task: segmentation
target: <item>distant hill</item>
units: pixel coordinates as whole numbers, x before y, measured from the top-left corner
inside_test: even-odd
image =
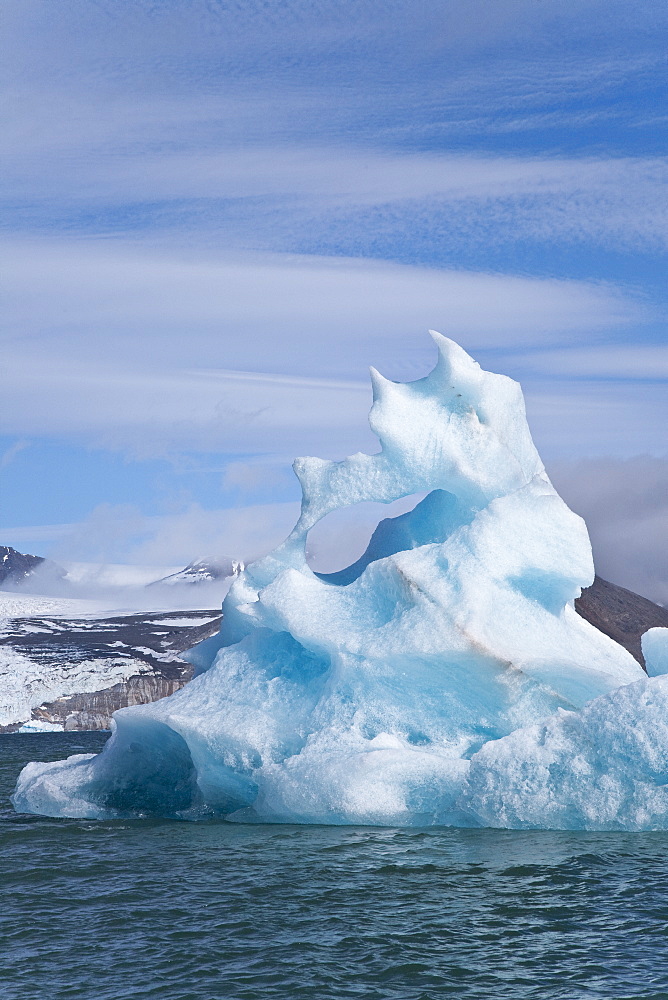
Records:
[[[243,562],[226,557],[219,558],[204,558],[193,561],[183,569],[153,582],[147,586],[161,585],[194,584],[207,583],[231,577],[239,574],[244,568]]]
[[[42,557],[29,554],[22,553],[10,546],[0,546],[0,584],[17,584],[23,582],[33,575],[37,567],[48,568],[54,578],[61,578],[65,576],[65,570],[56,564]]]
[[[653,627],[668,627],[668,609],[628,590],[596,576],[593,585],[583,591],[581,597],[575,601],[575,607],[579,614],[595,627],[626,648],[644,668],[645,663],[641,648],[641,637],[644,632]]]

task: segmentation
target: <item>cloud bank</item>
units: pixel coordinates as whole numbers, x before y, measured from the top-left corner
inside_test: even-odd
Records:
[[[549,470],[555,485],[573,509],[585,518],[591,537],[597,571],[603,577],[626,587],[664,605],[668,602],[668,457],[638,456],[626,460],[599,458],[585,462],[557,463]]]
[[[3,513],[8,541],[32,530],[35,545],[60,537],[86,561],[108,540],[106,558],[180,563],[200,554],[207,532],[251,550],[250,524],[257,517],[257,547],[275,543],[281,504],[294,501],[288,463],[295,454],[343,455],[377,447],[366,426],[369,363],[396,380],[418,379],[434,362],[424,331],[433,327],[459,341],[485,365],[523,381],[533,433],[547,462],[572,463],[568,481],[611,482],[629,513],[628,530],[599,532],[606,516],[602,496],[589,504],[599,560],[630,539],[610,576],[632,566],[631,539],[638,553],[637,584],[659,594],[662,576],[646,538],[664,529],[625,486],[624,463],[644,452],[658,461],[665,453],[668,297],[665,292],[666,186],[664,6],[585,0],[559,5],[531,0],[446,0],[260,4],[194,0],[186,5],[128,0],[6,0],[0,82],[8,111],[0,140],[4,176],[0,246],[5,284],[0,350],[4,378],[0,454],[11,501]],[[587,476],[582,458],[612,462]]]

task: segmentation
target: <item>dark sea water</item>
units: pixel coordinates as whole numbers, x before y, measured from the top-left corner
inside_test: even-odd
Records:
[[[583,998],[668,998],[668,834],[618,834],[304,827],[144,821],[99,822],[49,819],[15,814],[7,800],[23,762],[100,749],[106,734],[0,735],[0,883],[0,997],[4,1000],[125,1000],[132,997],[165,1000],[348,1000],[429,1000],[439,998]]]

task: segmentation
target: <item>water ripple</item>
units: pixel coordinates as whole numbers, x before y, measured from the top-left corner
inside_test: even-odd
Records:
[[[103,735],[79,734],[0,736],[0,871],[3,905],[0,909],[0,994],[3,1000],[304,1000],[429,1000],[452,996],[469,1000],[621,1000],[665,1000],[668,995],[668,837],[663,834],[611,834],[449,830],[242,826],[217,822],[196,824],[154,821],[94,822],[17,816],[6,802],[21,764],[28,759],[56,759],[82,748],[95,751],[103,744]]]

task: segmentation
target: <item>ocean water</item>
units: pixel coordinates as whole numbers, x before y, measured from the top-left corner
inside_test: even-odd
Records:
[[[23,762],[100,750],[106,734],[0,735],[0,997],[4,1000],[124,1000],[129,997],[162,1000],[433,1000],[444,997],[510,1000],[668,998],[668,834],[622,834],[265,826],[163,821],[109,822],[58,820],[16,814],[7,800]]]

